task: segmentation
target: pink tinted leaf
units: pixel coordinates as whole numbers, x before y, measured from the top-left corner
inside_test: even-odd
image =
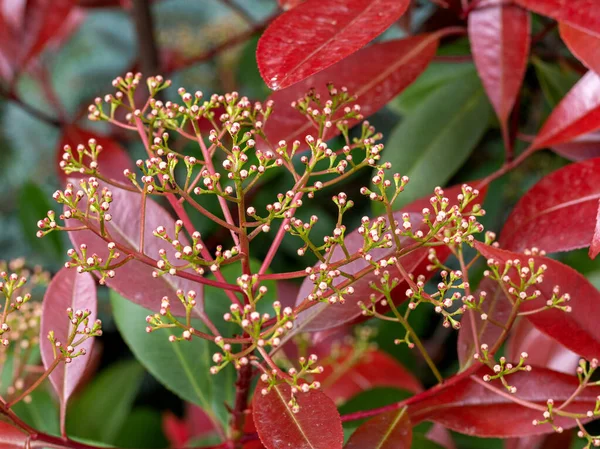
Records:
[[[53,37],[60,33],[61,28],[76,4],[75,0],[28,0],[22,29],[26,31],[25,36],[25,40],[22,44],[23,51],[20,63],[21,67],[25,67],[30,60],[39,54]]]
[[[484,2],[478,4],[478,8],[470,13],[468,18],[469,36],[475,64],[487,94],[503,126],[505,126],[509,116],[514,106],[524,78],[530,46],[530,31],[531,23],[530,13],[515,5],[500,5],[496,2]]]
[[[522,352],[528,353],[527,364],[536,367],[543,367],[567,374],[574,374],[580,360],[580,356],[566,348],[555,340],[544,334],[533,326],[528,320],[522,319],[514,326],[510,337],[506,346],[506,356],[508,360],[514,362],[519,361]]]
[[[562,39],[572,53],[587,67],[597,73],[600,73],[600,35],[595,35],[575,27],[569,25],[565,23],[559,23],[559,31]]]
[[[267,387],[263,382],[259,382],[255,391],[252,404],[254,422],[261,441],[267,449],[282,449],[286,448],[303,449],[341,449],[343,444],[343,431],[340,417],[335,405],[324,393],[318,390],[310,390],[306,393],[301,392],[296,395],[299,411],[294,413],[288,403],[291,398],[291,387],[285,383],[274,386],[265,396],[261,391]]]
[[[569,142],[552,146],[552,150],[556,153],[564,157],[573,161],[578,161],[592,158],[600,156],[600,132],[596,131],[591,133],[580,136]]]
[[[339,357],[323,365],[324,370],[322,374],[316,375],[315,379],[321,383],[323,392],[337,404],[343,403],[360,392],[377,387],[390,387],[417,393],[423,390],[419,381],[405,368],[397,361],[383,352],[376,350],[368,350],[356,361],[352,364],[353,348],[347,346],[339,349]],[[321,353],[317,348],[316,352],[322,359],[326,359],[327,353]]]
[[[410,449],[412,441],[412,429],[410,419],[405,409],[388,412],[378,415],[362,424],[358,428],[351,436],[344,448],[345,449]]]
[[[168,411],[162,414],[162,431],[172,447],[184,447],[190,438],[190,437],[186,422],[175,415],[172,412]]]
[[[0,448],[5,449],[21,449],[27,446],[27,435],[17,428],[12,425],[2,421],[0,421]]]
[[[503,332],[502,328],[488,320],[481,319],[481,314],[476,312],[466,311],[461,320],[461,327],[459,330],[457,347],[458,357],[462,367],[473,361],[473,355],[479,351],[475,344],[473,329],[474,324],[479,343],[493,347],[496,342]],[[506,323],[510,315],[512,309],[512,305],[499,286],[496,282],[490,279],[484,278],[474,295],[476,302],[483,291],[487,294],[483,306],[486,314],[497,323]]]
[[[326,302],[321,302],[298,314],[294,331],[316,331],[333,328],[349,322],[360,316],[362,312],[357,303],[361,301],[367,301],[370,294],[374,292],[369,284],[379,278],[371,271],[352,284],[355,293],[346,296],[344,304],[330,304]],[[419,248],[399,259],[406,270],[418,274],[426,274],[426,270],[428,250],[424,248]],[[356,229],[345,237],[345,245],[350,254],[354,254],[363,247],[364,238]],[[353,275],[371,266],[363,257],[338,267],[346,273]],[[305,301],[312,292],[314,287],[313,282],[308,277],[304,280],[297,297],[296,306]],[[380,248],[370,251],[374,262],[391,256],[394,250]],[[417,214],[412,214],[411,221],[414,231],[422,229],[424,233],[428,232],[428,227],[422,223],[422,217]],[[393,296],[398,304],[406,299],[404,293],[406,289],[402,281],[393,292]],[[331,263],[346,260],[345,252],[337,245],[330,259]],[[396,267],[390,267],[390,277],[401,277]],[[402,246],[409,246],[413,241],[407,237],[401,237]],[[345,278],[339,277],[334,280],[334,286],[344,282]],[[401,212],[396,212],[394,217],[401,221]]]
[[[475,247],[485,258],[499,261],[501,270],[507,260],[521,260],[524,266],[528,266],[528,260],[533,259],[535,267],[539,267],[545,264],[547,268],[543,276],[543,282],[535,286],[530,293],[537,289],[542,293],[538,298],[523,302],[520,307],[520,312],[533,311],[545,307],[547,301],[552,298],[555,286],[560,286],[560,294],[568,293],[571,298],[569,305],[572,310],[568,312],[553,308],[525,316],[535,327],[572,351],[588,359],[600,357],[600,328],[597,323],[596,312],[600,306],[600,292],[582,275],[568,266],[549,258],[538,256],[528,256],[499,249],[476,242]],[[511,269],[511,276],[516,274]]]
[[[116,269],[114,278],[106,278],[106,284],[128,300],[152,310],[159,310],[161,298],[165,296],[173,298],[176,290],[181,288],[185,291],[194,290],[200,295],[199,286],[196,282],[177,276],[166,275],[156,278],[151,275],[156,268],[134,258]],[[111,205],[112,220],[105,225],[114,242],[126,246],[134,251],[139,252],[141,221],[140,209],[142,198],[141,194],[111,187],[113,198]],[[146,204],[143,253],[154,260],[160,260],[159,250],[165,248],[168,259],[175,262],[173,247],[153,235],[153,230],[162,225],[171,233],[175,228],[175,221],[170,214],[153,200],[148,198]],[[88,255],[96,254],[106,261],[109,253],[106,241],[91,231],[69,231],[69,238],[76,249],[86,243]],[[172,301],[171,304],[174,314],[180,315],[184,313],[184,309],[180,301]],[[67,220],[68,226],[79,226],[81,222],[72,219]],[[183,245],[189,244],[182,234],[179,239]],[[118,261],[125,259],[122,254]],[[80,204],[84,208],[85,204]]]
[[[48,338],[49,331],[53,331],[57,341],[66,344],[73,329],[66,310],[70,307],[73,311],[82,310],[90,310],[89,323],[96,321],[97,305],[96,287],[94,277],[88,273],[77,273],[76,269],[62,268],[52,279],[44,296],[40,329],[40,348],[43,364],[46,369],[55,362],[54,349]],[[85,349],[87,354],[73,358],[70,363],[60,362],[50,375],[50,380],[59,398],[63,412],[67,402],[82,378],[86,373],[86,368],[91,360],[90,356],[93,345],[93,338],[88,338],[78,346],[76,350]]]
[[[554,432],[551,426],[532,425],[534,419],[541,419],[548,399],[553,399],[557,407],[569,398],[579,385],[579,378],[543,368],[537,368],[529,372],[520,371],[512,375],[506,380],[518,389],[514,395],[509,394],[499,381],[487,383],[482,380],[482,376],[490,371],[487,367],[483,367],[475,374],[443,386],[433,394],[424,394],[420,397],[416,397],[409,404],[409,413],[411,420],[415,425],[422,421],[432,421],[457,432],[480,437],[495,437],[502,438],[519,437]],[[583,414],[595,406],[597,396],[600,392],[600,387],[595,386],[586,389],[563,410]],[[577,425],[573,418],[555,417],[554,425],[568,429]],[[541,410],[532,409],[514,402],[511,397],[535,403]],[[497,388],[499,392],[490,390],[489,386]]]
[[[349,92],[358,96],[358,102],[361,106],[361,113],[365,118],[376,112],[414,81],[425,69],[435,54],[439,41],[440,33],[420,35],[405,39],[374,44],[357,52],[324,71],[310,77],[292,87],[275,92],[268,99],[274,101],[277,112],[270,117],[265,126],[265,133],[270,142],[276,143],[283,139],[290,142],[296,139],[303,141],[305,135],[316,132],[311,123],[295,109],[290,104],[300,98],[312,87],[323,99],[328,97],[327,83],[332,83],[338,87],[347,87]],[[329,138],[339,134],[339,130],[333,128],[328,133]]]
[[[72,149],[73,153],[77,154],[77,146],[82,144],[89,148],[88,143],[90,139],[94,139],[104,149],[98,154],[99,173],[111,179],[126,183],[128,186],[131,182],[124,176],[123,171],[127,169],[133,170],[134,166],[125,149],[117,142],[109,137],[99,135],[81,128],[76,125],[72,125],[64,128],[62,137],[58,147],[57,156],[58,164],[62,159],[65,145],[69,145]],[[58,168],[59,176],[62,182],[66,182],[67,176],[62,169]],[[71,173],[67,177],[83,177],[77,173]],[[84,160],[88,165],[91,159],[85,155]]]
[[[589,257],[594,260],[600,252],[600,201],[599,203],[598,210],[595,222],[595,227],[589,251]]]
[[[427,439],[436,443],[443,447],[445,449],[456,449],[456,446],[453,440],[450,432],[444,427],[438,424],[434,424],[431,428],[426,435]]]
[[[550,253],[560,251],[568,251],[589,246],[594,234],[600,193],[600,157],[571,164],[552,173],[545,177],[532,187],[519,201],[508,218],[500,235],[499,241],[502,247],[512,251],[520,252],[527,248],[537,247]]]
[[[564,22],[568,24],[595,34],[600,36],[600,11],[598,10],[596,0],[515,0],[516,3],[539,14],[553,18],[560,22]]]
[[[600,128],[600,75],[590,70],[572,88],[555,108],[532,143],[532,147],[537,149],[554,146],[569,142],[580,136],[587,134]]]
[[[270,88],[275,90],[287,87],[323,70],[353,53],[368,43],[392,25],[407,10],[409,0],[308,0],[278,17],[267,29],[259,40],[257,48],[257,62],[262,77]]]
[[[278,0],[278,2],[281,8],[285,11],[289,10],[299,5],[305,1],[306,0]]]

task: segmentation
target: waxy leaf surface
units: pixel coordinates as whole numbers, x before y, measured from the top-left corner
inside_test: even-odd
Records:
[[[514,208],[504,226],[499,239],[502,248],[518,252],[528,248],[537,247],[549,253],[572,250],[589,246],[594,234],[600,191],[600,157],[568,165],[546,176],[531,188],[520,200]]]
[[[361,425],[351,436],[344,448],[345,449],[410,449],[412,441],[412,429],[409,417],[406,409],[393,411],[384,413],[370,419]]]
[[[309,0],[300,4],[278,17],[263,34],[257,45],[257,63],[262,76],[269,87],[275,90],[292,85],[332,65],[358,50],[380,34],[397,20],[407,10],[409,0]]]
[[[27,435],[17,428],[6,422],[0,421],[0,447],[3,449],[21,449],[26,447],[27,441]]]
[[[513,108],[524,78],[530,46],[530,13],[515,5],[498,6],[497,2],[486,1],[478,4],[478,8],[470,13],[468,19],[469,38],[476,67],[488,96],[503,126],[504,127]]]
[[[553,18],[558,21],[563,22],[581,29],[591,32],[600,36],[600,11],[597,7],[598,5],[596,0],[515,0],[515,2],[521,6],[539,14]]]
[[[569,142],[562,144],[552,146],[553,151],[562,156],[573,161],[578,161],[598,157],[600,156],[600,132],[596,131],[588,134],[583,135]]]
[[[275,92],[268,98],[275,102],[275,113],[270,117],[265,126],[265,133],[271,143],[275,144],[281,140],[291,142],[298,138],[302,143],[307,134],[316,135],[316,130],[310,122],[294,108],[290,107],[291,103],[302,97],[312,88],[324,99],[329,97],[327,84],[331,82],[338,88],[347,87],[350,94],[359,96],[357,101],[361,107],[361,114],[366,118],[380,109],[416,79],[427,66],[435,54],[440,37],[435,34],[424,34],[405,39],[373,44],[361,50],[320,73],[310,77],[292,87]],[[333,126],[327,133],[327,139],[339,135],[339,130]]]
[[[47,368],[55,362],[54,347],[47,337],[50,331],[54,332],[55,340],[66,345],[73,330],[73,326],[67,314],[67,309],[71,308],[74,314],[77,310],[87,310],[91,312],[89,318],[90,328],[96,319],[97,307],[96,285],[93,276],[87,272],[79,274],[75,268],[62,268],[53,278],[48,287],[44,296],[40,329],[40,347],[43,364]],[[74,348],[76,352],[85,348],[86,354],[73,358],[70,363],[60,362],[50,375],[50,380],[59,398],[63,415],[68,400],[84,375],[87,366],[90,361],[94,338],[87,338],[84,342]],[[83,337],[78,336],[77,341]],[[82,325],[78,330],[83,330]]]
[[[261,440],[267,449],[282,449],[286,448],[303,449],[341,449],[343,444],[343,431],[340,417],[335,405],[324,393],[318,390],[311,390],[306,393],[299,392],[296,396],[300,410],[294,414],[288,403],[291,398],[291,387],[285,383],[274,386],[265,396],[261,392],[266,386],[263,382],[259,382],[255,391],[252,404],[254,423]]]
[[[600,73],[600,35],[595,35],[564,23],[560,23],[559,28],[560,36],[571,52],[587,67],[597,73]]]
[[[520,312],[534,311],[544,307],[547,301],[552,298],[554,287],[558,285],[561,293],[568,293],[571,298],[568,304],[572,309],[569,313],[556,308],[552,308],[525,316],[535,327],[561,344],[572,351],[590,360],[600,356],[600,329],[595,316],[600,305],[600,292],[582,275],[568,266],[549,258],[537,256],[528,256],[499,249],[476,242],[474,247],[487,259],[493,259],[499,262],[501,271],[507,260],[520,260],[523,266],[528,266],[528,259],[533,258],[535,267],[545,264],[547,268],[543,276],[543,282],[534,286],[528,294],[538,289],[542,294],[537,298],[523,302],[520,307]],[[509,274],[511,278],[516,275],[516,269],[511,269]]]

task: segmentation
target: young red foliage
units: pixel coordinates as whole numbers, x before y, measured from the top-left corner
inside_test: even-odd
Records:
[[[553,399],[557,406],[568,399],[580,384],[577,377],[568,375],[543,368],[536,368],[530,372],[520,371],[510,376],[510,383],[518,389],[516,394],[508,393],[501,383],[489,383],[482,380],[482,376],[490,370],[485,366],[475,374],[438,390],[434,394],[418,396],[408,403],[409,416],[414,425],[422,421],[433,421],[457,432],[482,437],[496,437],[503,438],[527,436],[553,432],[552,426],[534,426],[531,421],[541,418],[549,398]],[[596,398],[600,392],[600,387],[590,387],[582,392],[565,410],[584,413],[596,406]],[[555,424],[566,429],[577,425],[572,418],[556,417]],[[528,401],[528,407],[514,401]]]
[[[600,157],[569,165],[546,176],[531,188],[520,200],[514,208],[503,227],[499,240],[502,247],[512,251],[519,252],[527,248],[537,247],[549,253],[587,247],[590,243],[594,234],[600,189]]]
[[[426,68],[435,54],[439,40],[439,33],[419,35],[405,39],[373,44],[344,59],[331,67],[289,88],[278,91],[268,97],[278,105],[277,113],[270,117],[265,127],[265,133],[270,142],[275,143],[284,140],[291,142],[297,139],[303,141],[305,135],[314,132],[313,124],[297,111],[287,106],[300,98],[311,88],[315,88],[315,92],[323,98],[328,97],[326,84],[331,82],[338,87],[347,86],[348,91],[358,96],[361,107],[361,113],[365,118],[376,112],[414,81]],[[327,131],[328,138],[338,135],[339,131],[335,126]]]
[[[600,36],[600,12],[597,7],[597,2],[594,0],[515,0],[516,3],[539,14],[544,15]]]
[[[562,39],[572,53],[587,67],[597,73],[600,73],[600,35],[596,35],[582,30],[564,23],[559,23],[559,31]]]
[[[412,441],[412,428],[409,416],[405,409],[401,409],[380,414],[364,423],[353,433],[343,449],[365,449],[369,448],[382,449],[410,449]]]
[[[278,17],[262,35],[257,47],[257,63],[262,77],[270,88],[275,90],[285,88],[327,68],[358,50],[380,34],[402,16],[409,4],[409,0],[330,0],[326,2],[319,0],[308,0]]]
[[[600,75],[590,71],[579,80],[552,112],[533,142],[532,147],[536,149],[550,147],[569,142],[580,136],[596,130],[600,128],[600,95],[592,94],[600,92]]]
[[[3,449],[21,449],[26,446],[27,442],[27,436],[24,432],[10,424],[0,421],[0,447]]]
[[[562,156],[573,161],[578,161],[598,157],[600,156],[600,134],[598,131],[583,135],[569,142],[552,146],[553,151]]]
[[[469,38],[475,64],[488,96],[498,116],[503,127],[507,127],[507,121],[514,106],[522,84],[529,55],[531,18],[529,13],[516,5],[502,5],[498,6],[497,2],[484,2],[479,4],[477,9],[469,14],[468,22]]]
[[[306,393],[301,392],[296,395],[299,411],[295,413],[288,403],[291,397],[291,387],[286,383],[273,386],[266,395],[261,393],[267,386],[261,380],[256,387],[252,404],[253,419],[260,438],[267,449],[279,449],[286,446],[298,449],[341,449],[343,444],[343,432],[340,417],[335,405],[322,391],[312,390]]]
[[[553,308],[525,316],[535,327],[574,352],[590,360],[600,355],[600,329],[597,324],[595,313],[600,305],[600,292],[582,275],[568,266],[549,258],[537,256],[528,256],[499,249],[476,242],[475,247],[484,257],[498,261],[501,269],[508,260],[520,260],[524,266],[528,266],[528,260],[532,258],[536,267],[547,266],[542,283],[535,286],[542,294],[536,299],[523,302],[519,310],[523,312],[530,312],[543,308],[552,297],[554,287],[560,283],[561,293],[568,293],[572,299],[569,305],[573,310],[567,312]],[[509,275],[513,280],[516,275],[514,268]]]
[[[590,246],[589,253],[590,258],[595,259],[600,252],[600,201],[599,203],[598,210],[596,218],[596,223],[595,227],[594,232]]]

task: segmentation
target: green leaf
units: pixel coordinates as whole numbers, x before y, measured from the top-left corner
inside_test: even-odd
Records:
[[[557,65],[545,62],[536,57],[532,57],[532,62],[543,93],[551,108],[555,107],[578,80],[581,77],[575,72]]]
[[[405,120],[393,131],[384,149],[382,160],[391,162],[393,171],[410,177],[410,181],[395,203],[393,208],[397,209],[420,197],[430,194],[437,185],[444,185],[466,160],[482,137],[488,126],[491,108],[478,77],[474,74],[462,77],[440,88],[430,96]]]
[[[392,110],[402,115],[407,115],[413,112],[424,101],[431,95],[441,87],[460,78],[474,74],[476,69],[472,63],[431,63],[425,71],[408,87],[399,95],[388,104]]]
[[[108,444],[114,444],[116,438],[123,426],[123,422],[129,414],[131,410],[144,373],[143,368],[135,361],[117,362],[101,372],[86,388],[67,409],[67,432],[71,435]]]
[[[19,197],[19,203],[25,207],[19,207],[19,216],[23,233],[26,240],[36,252],[36,255],[41,254],[46,256],[51,260],[60,260],[64,258],[64,251],[59,232],[52,232],[42,238],[36,237],[37,227],[37,221],[46,217],[47,211],[54,209],[47,199],[49,197],[39,186],[32,182],[27,182],[21,189]]]
[[[59,407],[57,402],[51,394],[49,388],[45,385],[38,388],[31,393],[31,402],[22,401],[16,404],[12,407],[13,411],[24,421],[31,426],[40,431],[54,435],[60,434],[59,415]]]
[[[134,409],[123,423],[120,431],[115,440],[115,446],[127,448],[140,447],[151,449],[155,448],[157,449],[167,447],[168,443],[162,431],[162,418],[160,412],[153,409],[140,407]]]
[[[178,396],[201,407],[216,423],[227,424],[229,417],[225,404],[233,405],[235,374],[233,367],[227,367],[214,377],[209,371],[212,364],[211,355],[217,348],[213,343],[199,338],[194,338],[190,341],[170,343],[168,337],[173,334],[181,337],[181,330],[166,329],[149,333],[145,331],[146,324],[145,318],[153,312],[123,298],[112,290],[110,294],[113,312],[117,326],[123,338],[135,356],[157,380]],[[193,326],[199,330],[206,330],[202,323],[194,321]],[[207,304],[216,298],[205,295]]]
[[[441,445],[426,438],[426,436],[422,434],[418,433],[413,433],[413,439],[411,449],[445,449]]]

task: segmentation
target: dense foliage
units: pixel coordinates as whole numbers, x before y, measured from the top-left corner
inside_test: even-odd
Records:
[[[600,382],[597,371],[600,357],[600,269],[595,261],[600,249],[600,7],[590,0],[286,0],[186,2],[182,0],[0,0],[0,59],[2,138],[0,233],[0,328],[0,448],[193,447],[211,449],[426,449],[600,447]]]

